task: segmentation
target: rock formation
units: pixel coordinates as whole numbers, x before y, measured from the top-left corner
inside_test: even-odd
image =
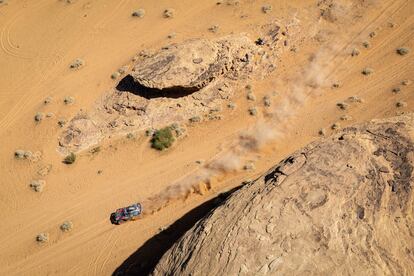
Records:
[[[154,270],[153,275],[335,275],[414,275],[414,204],[413,190],[414,140],[414,115],[375,121],[358,126],[347,128],[333,136],[311,144],[282,161],[257,180],[246,185],[188,231],[162,258]]]
[[[175,123],[186,123],[191,116],[208,117],[210,111],[219,109],[222,105],[231,100],[235,89],[246,83],[247,79],[261,78],[275,69],[275,61],[278,53],[279,33],[280,27],[274,24],[270,24],[263,27],[265,45],[259,46],[245,35],[231,35],[212,40],[202,39],[192,39],[179,44],[174,44],[164,47],[157,51],[142,51],[134,61],[133,69],[111,90],[98,101],[96,109],[85,119],[83,114],[80,123],[78,116],[72,119],[61,135],[59,142],[61,152],[66,153],[71,151],[76,152],[87,148],[97,143],[106,136],[126,133],[149,128],[156,128]],[[92,132],[88,126],[94,126]],[[209,116],[214,119],[220,116]]]

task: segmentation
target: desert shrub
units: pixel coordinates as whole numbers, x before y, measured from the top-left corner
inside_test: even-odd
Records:
[[[348,97],[348,101],[352,103],[362,103],[363,101],[364,100],[359,97],[355,95],[353,96]]]
[[[249,171],[254,170],[256,169],[254,168],[256,168],[254,163],[250,162],[249,162],[243,166],[244,171],[245,170],[251,170]]]
[[[411,84],[411,81],[409,80],[405,80],[401,81],[401,84],[405,86],[407,86]]]
[[[67,232],[71,231],[73,227],[73,223],[70,221],[65,221],[60,225],[60,229],[64,232]]]
[[[50,97],[46,97],[43,102],[46,106],[48,104],[51,103],[52,99],[52,97],[48,96]]]
[[[332,84],[332,88],[336,89],[340,87],[340,84],[336,82]]]
[[[326,130],[323,128],[319,130],[318,133],[320,136],[325,136],[326,134]]]
[[[134,17],[143,18],[145,14],[145,10],[143,9],[139,9],[135,11],[132,13],[133,18]]]
[[[365,68],[362,70],[362,74],[365,75],[369,75],[373,73],[375,71],[371,68],[367,68],[369,67]]]
[[[91,154],[96,154],[100,152],[101,151],[101,147],[99,146],[92,148],[90,151]]]
[[[29,184],[30,188],[31,188],[36,192],[42,192],[44,187],[45,187],[46,183],[44,180],[33,180],[32,182],[31,180],[30,186]]]
[[[263,98],[263,102],[265,107],[270,107],[271,105],[271,100],[269,96],[264,96]]]
[[[360,53],[359,49],[355,48],[354,48],[351,53],[351,56],[358,56]]]
[[[111,76],[111,79],[115,79],[114,80],[118,78],[121,74],[117,71],[118,72],[114,72]]]
[[[266,5],[262,6],[262,12],[264,13],[268,13],[272,11],[272,6],[270,5]]]
[[[340,127],[340,123],[335,123],[330,127],[334,130],[340,129],[341,125]]]
[[[189,120],[190,122],[195,123],[196,122],[200,122],[201,121],[201,117],[199,116],[193,116],[195,117],[191,117]]]
[[[256,100],[256,97],[254,93],[250,91],[247,93],[246,99],[247,97],[247,100],[254,101]]]
[[[169,9],[164,10],[163,14],[164,18],[173,18],[175,14],[175,10],[171,8],[167,8]]]
[[[37,242],[44,243],[48,241],[49,239],[49,234],[47,233],[41,233],[36,236],[36,240]]]
[[[75,99],[71,96],[66,96],[63,101],[65,103],[63,104],[69,105],[74,103]]]
[[[408,106],[407,105],[407,103],[403,101],[399,101],[396,103],[396,107],[400,108]]]
[[[59,119],[58,123],[59,127],[63,127],[66,123],[66,119]]]
[[[256,107],[252,107],[248,109],[249,114],[252,116],[256,116],[257,115],[257,111]]]
[[[368,42],[366,41],[362,43],[363,47],[366,48],[370,48],[371,46],[372,45]]]
[[[227,104],[227,107],[230,109],[235,109],[236,108],[236,104],[232,102],[231,102]]]
[[[370,32],[369,36],[372,38],[376,37],[377,35],[378,34],[374,31]]]
[[[209,26],[208,30],[213,33],[217,33],[219,29],[219,25],[214,25],[210,27]]]
[[[151,140],[151,144],[152,148],[154,148],[158,150],[164,150],[168,148],[172,145],[175,140],[175,139],[173,135],[171,127],[166,127],[159,130],[156,130]]]
[[[72,62],[69,66],[71,69],[77,69],[81,68],[84,64],[84,61],[82,59],[78,58]]]
[[[399,47],[401,48],[397,48],[396,52],[400,55],[402,55],[402,56],[407,54],[409,53],[409,49],[405,47]]]
[[[35,114],[34,119],[36,122],[39,122],[43,120],[44,116],[44,114],[40,112],[39,112]]]
[[[73,152],[71,153],[64,158],[63,163],[68,164],[73,164],[76,160],[76,156]]]
[[[394,87],[392,90],[393,93],[398,93],[402,90],[398,87]]]
[[[25,151],[23,150],[16,150],[14,153],[15,158],[18,159],[25,159]]]
[[[169,39],[172,39],[176,37],[176,33],[174,32],[167,35],[168,40]]]
[[[348,109],[349,105],[346,103],[342,102],[338,102],[336,105],[341,109],[344,110]]]

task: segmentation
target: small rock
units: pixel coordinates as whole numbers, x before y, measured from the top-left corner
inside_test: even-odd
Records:
[[[321,136],[326,136],[326,129],[323,128],[319,130],[318,134]]]
[[[404,80],[400,83],[405,86],[409,86],[411,83],[411,81],[409,80]]]
[[[236,104],[232,102],[231,102],[227,104],[227,107],[230,109],[235,109],[236,108]]]
[[[197,58],[193,59],[193,61],[194,64],[199,64],[203,62],[203,59],[201,58]]]
[[[156,130],[152,128],[148,129],[145,131],[146,136],[151,137],[153,136]]]
[[[128,66],[124,66],[120,68],[116,71],[120,74],[121,75],[122,75],[126,73],[128,69]]]

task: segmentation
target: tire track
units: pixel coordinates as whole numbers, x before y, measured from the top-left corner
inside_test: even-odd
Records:
[[[32,59],[33,57],[34,56],[26,55],[22,54],[18,46],[15,46],[11,40],[11,31],[15,24],[25,15],[26,11],[26,9],[22,11],[21,11],[15,15],[12,19],[4,24],[4,26],[1,31],[0,38],[0,45],[2,49],[6,54],[7,55],[17,58],[22,59]],[[34,9],[38,9],[43,7],[47,5],[48,4],[47,0],[40,2],[32,8],[30,10],[32,13]]]
[[[117,13],[121,8],[121,7],[125,5],[126,1],[127,0],[119,0],[115,8],[113,9],[109,15],[104,17],[104,19],[97,23],[94,27],[94,29],[101,29],[105,28],[106,25],[114,18]]]

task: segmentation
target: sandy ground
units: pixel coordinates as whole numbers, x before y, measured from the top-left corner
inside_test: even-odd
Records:
[[[289,153],[318,137],[318,131],[324,127],[329,135],[332,123],[339,122],[343,126],[375,118],[380,118],[414,110],[414,85],[403,86],[400,81],[413,79],[414,63],[411,52],[404,56],[396,55],[396,48],[404,46],[414,50],[414,3],[408,0],[372,1],[361,17],[353,16],[341,23],[341,33],[335,33],[336,27],[327,25],[325,29],[331,32],[331,49],[321,50],[321,39],[306,39],[316,25],[325,30],[324,22],[317,18],[316,1],[242,1],[238,6],[216,5],[216,1],[164,0],[144,1],[77,0],[70,4],[56,0],[26,1],[9,0],[0,5],[0,142],[0,173],[1,179],[0,206],[2,222],[0,229],[0,275],[109,275],[161,227],[169,225],[191,209],[217,194],[261,173]],[[258,117],[249,116],[247,110],[252,104],[245,99],[245,92],[241,90],[236,111],[223,111],[224,120],[196,124],[188,128],[188,136],[166,152],[159,153],[149,148],[148,138],[141,136],[135,139],[115,139],[104,144],[98,154],[82,153],[75,164],[68,166],[61,163],[62,157],[57,151],[57,138],[61,130],[57,124],[59,118],[69,119],[80,110],[88,110],[105,91],[117,84],[109,76],[141,50],[196,37],[214,37],[226,34],[245,32],[256,40],[259,26],[273,20],[288,22],[295,17],[300,19],[300,32],[296,35],[306,38],[298,43],[297,50],[284,52],[277,70],[268,78],[252,83],[260,110]],[[261,97],[277,92],[272,98],[275,108],[281,104],[295,82],[301,85],[310,72],[322,77],[322,83],[313,89],[306,87],[308,97],[300,102],[294,116],[279,129],[285,134],[254,155],[256,170],[220,176],[213,180],[213,189],[204,196],[194,195],[185,201],[174,202],[159,212],[138,221],[117,227],[110,224],[108,215],[117,208],[148,198],[190,174],[196,174],[200,167],[195,160],[212,160],[237,138],[240,131],[253,126],[262,115]],[[41,161],[15,160],[14,155],[16,148],[42,152]],[[348,110],[342,111],[335,104],[355,95],[363,99],[362,103],[351,104]],[[44,178],[47,184],[42,193],[35,193],[29,187],[30,180]],[[76,58],[84,59],[86,65],[79,70],[69,70],[69,64]],[[58,227],[64,220],[72,220],[74,227],[70,233],[63,233]],[[54,114],[37,125],[32,117],[39,111]],[[40,244],[35,241],[36,234],[48,231],[49,243]],[[162,17],[163,9],[175,8],[176,16],[170,20]],[[136,8],[144,8],[147,14],[141,19],[130,17]],[[322,58],[318,67],[309,67],[311,55]],[[374,68],[374,74],[364,77],[360,71],[366,67]],[[268,14],[261,13],[263,4],[272,4],[273,10]],[[74,105],[62,104],[64,96],[74,96]],[[52,169],[45,178],[37,174],[45,166]],[[208,28],[216,23],[220,26],[219,33],[209,33]],[[350,53],[355,46],[361,53],[353,58]],[[344,113],[353,118],[347,121],[339,121]],[[53,98],[50,104],[44,106],[43,101],[48,96]],[[370,46],[367,50],[360,44],[369,40]],[[401,87],[400,93],[392,93],[393,87]],[[407,106],[396,107],[397,101],[403,101]],[[173,40],[166,37],[173,32],[177,34]],[[330,88],[335,81],[340,84],[339,88]]]

